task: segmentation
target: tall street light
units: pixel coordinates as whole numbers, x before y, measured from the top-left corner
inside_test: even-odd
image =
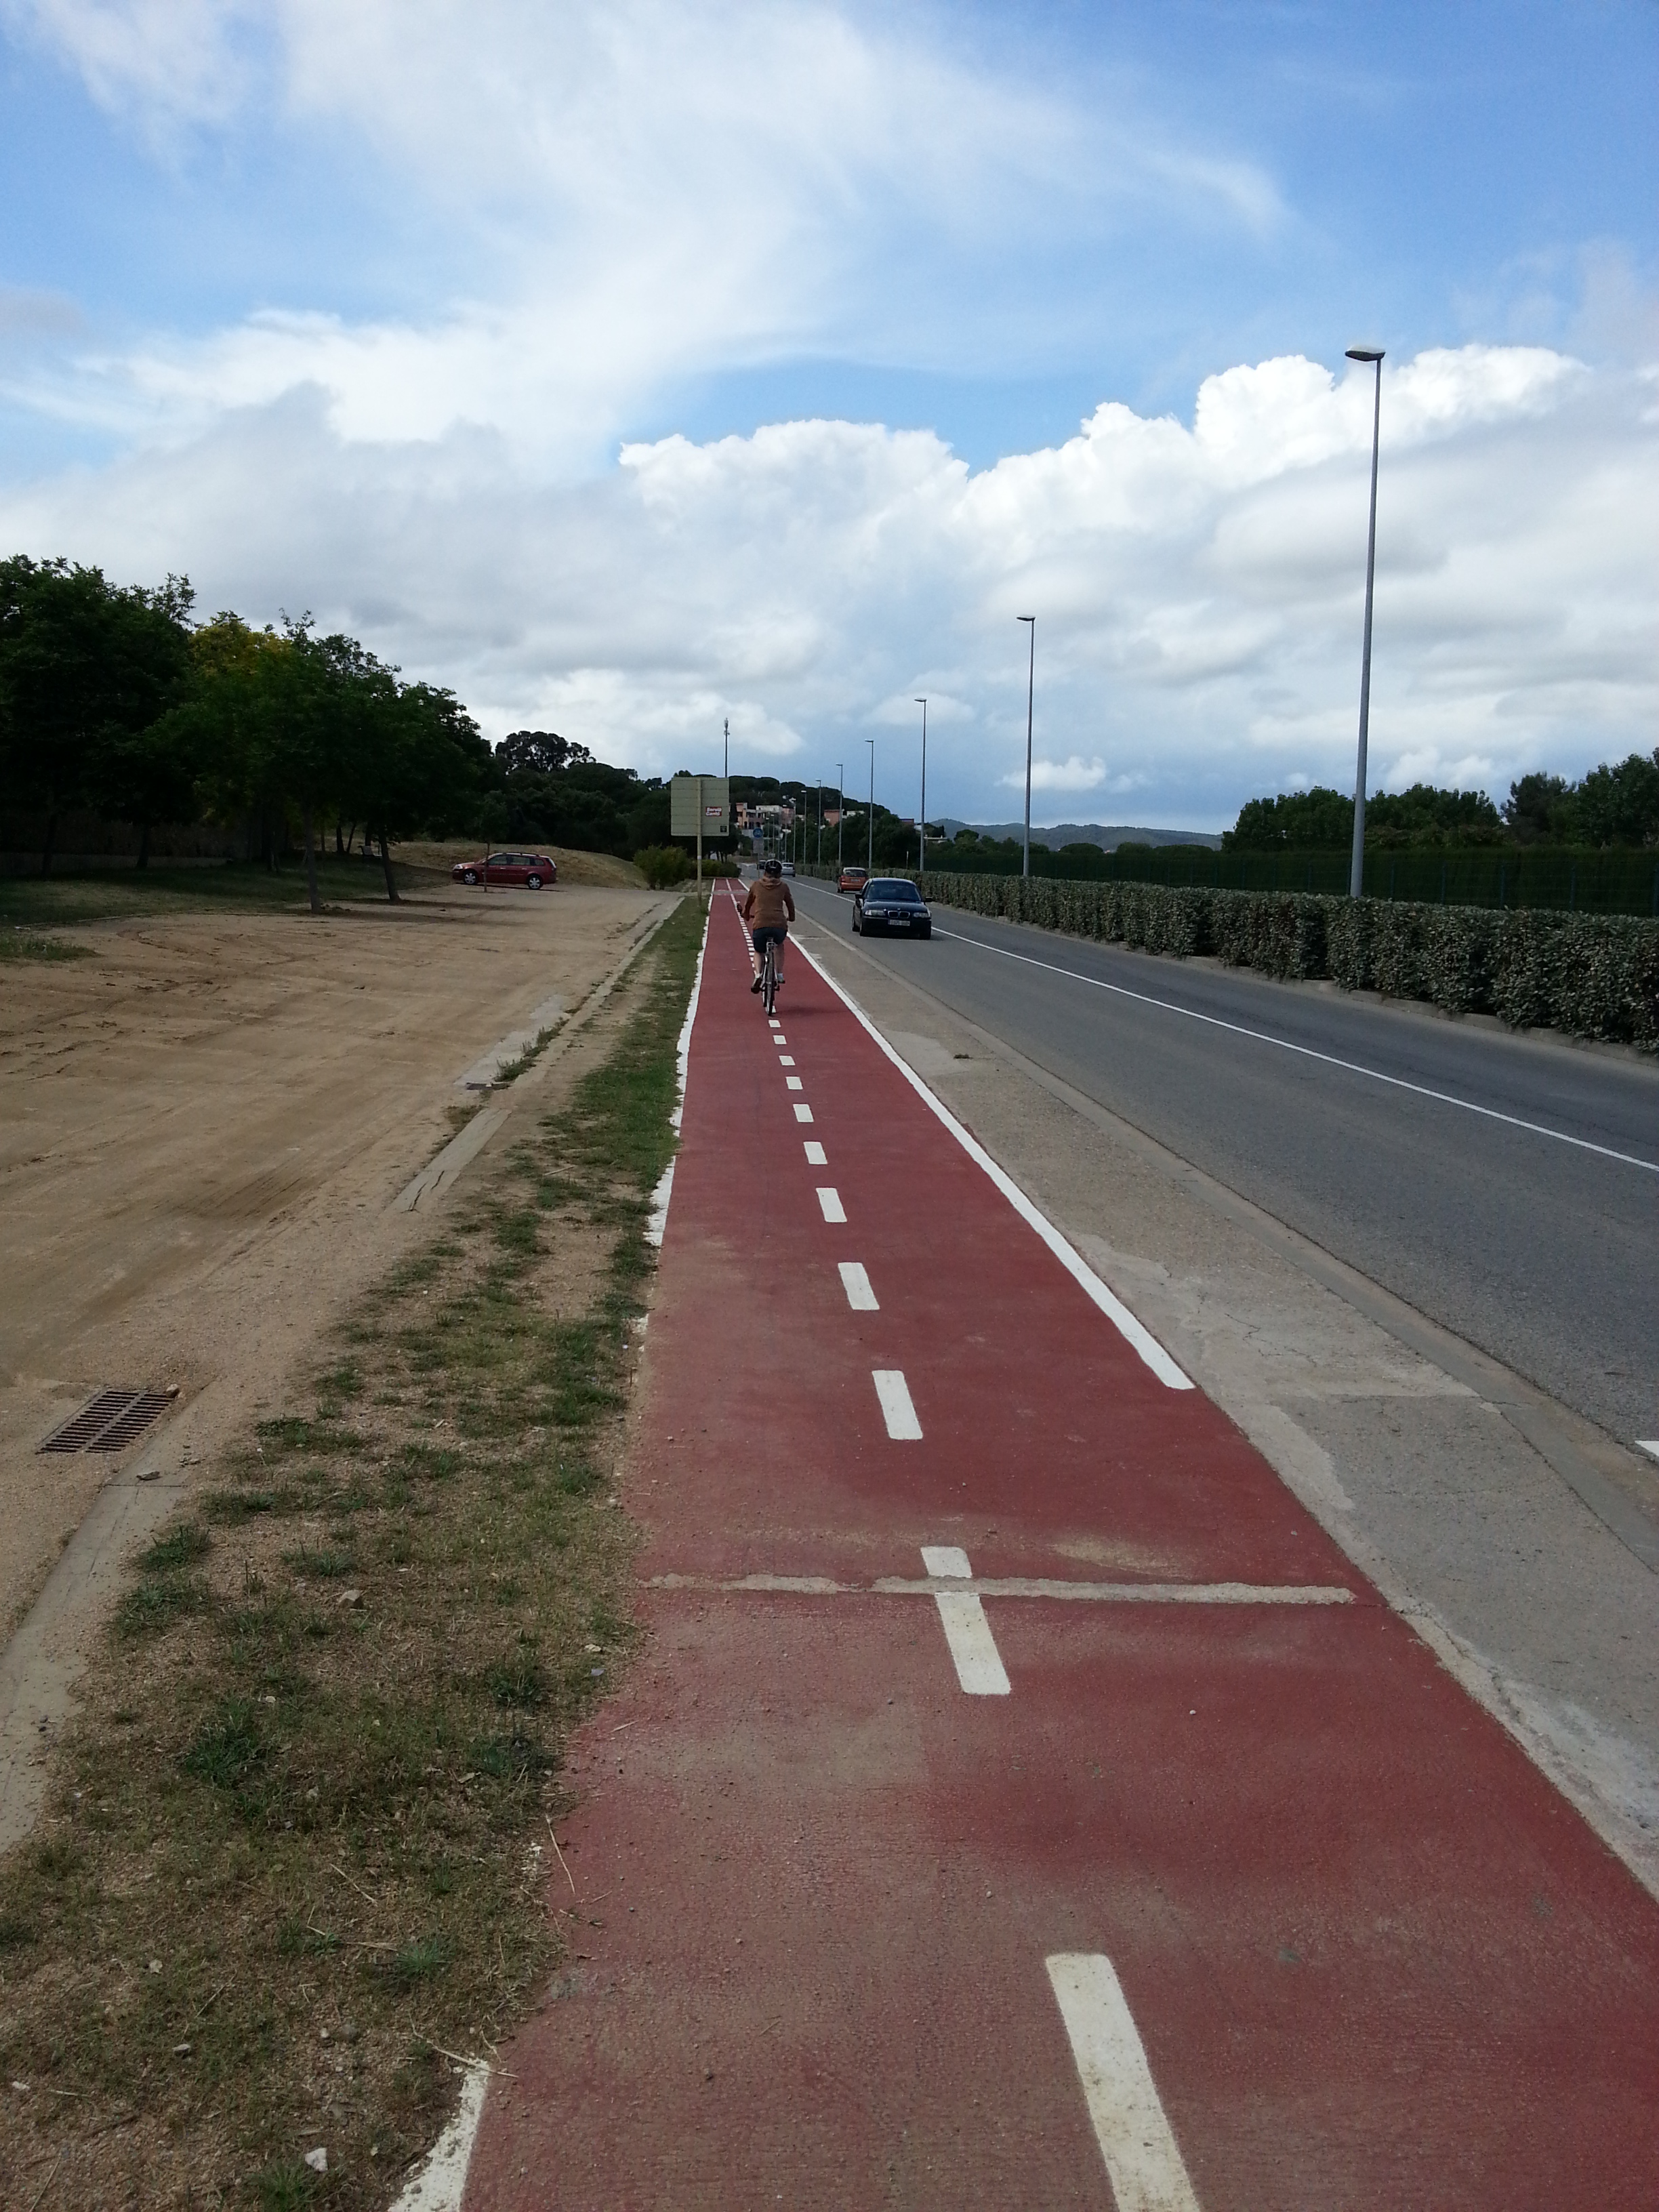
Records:
[[[1368,542],[1353,836],[1351,864],[1350,896],[1357,898],[1363,895],[1364,844],[1370,671],[1380,416],[1380,373],[1384,354],[1382,349],[1347,348],[1346,358],[1375,366],[1374,414]]]
[[[927,700],[925,696],[915,701],[922,708],[921,757],[921,808],[919,835],[919,873],[925,872],[926,796],[926,756]]]
[[[874,738],[866,739],[870,750],[869,804],[867,816],[867,857],[866,877],[873,875],[873,775]]]
[[[844,790],[844,763],[837,763],[837,877],[843,872],[844,862],[843,854],[845,796]]]
[[[1028,724],[1025,783],[1023,876],[1030,878],[1030,798],[1032,760],[1032,712],[1034,694],[1035,616],[1018,616],[1016,620],[1030,624],[1030,651],[1028,677]]]

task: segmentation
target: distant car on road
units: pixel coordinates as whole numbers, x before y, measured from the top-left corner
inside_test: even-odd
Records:
[[[924,938],[931,938],[931,914],[915,885],[903,878],[875,878],[867,880],[855,894],[851,928],[866,935],[894,931]]]
[[[837,882],[838,895],[850,891],[858,892],[868,880],[867,872],[865,869],[855,866],[843,866],[840,871]]]
[[[793,861],[786,860],[781,862],[781,874],[787,878],[793,878],[796,873],[795,866]]]
[[[451,870],[453,879],[465,884],[524,887],[537,890],[557,881],[556,864],[550,855],[512,852],[496,852],[478,860],[457,862]]]

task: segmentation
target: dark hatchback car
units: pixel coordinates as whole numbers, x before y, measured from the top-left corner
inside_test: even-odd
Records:
[[[931,937],[931,915],[915,884],[903,878],[872,878],[859,890],[854,899],[851,928],[866,934],[894,932],[926,938]]]

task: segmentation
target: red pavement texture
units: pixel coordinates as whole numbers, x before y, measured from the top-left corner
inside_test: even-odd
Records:
[[[1631,2208],[1659,2205],[1659,1909],[1304,1513],[1259,1455],[1200,1392],[1169,1390],[1144,1365],[795,950],[780,1013],[813,1125],[798,1126],[731,905],[715,901],[627,1506],[642,1522],[644,1653],[575,1747],[580,1806],[560,1835],[580,1908],[556,1868],[550,1895],[575,1954],[493,2081],[466,2192],[470,2212],[545,2206],[1110,2206],[1115,2199],[1043,1961],[1054,1952],[1104,1953],[1114,1961],[1199,2203],[1208,2212],[1285,2208]],[[963,1695],[931,1598],[663,1588],[664,1576],[921,1577],[922,1543],[961,1545],[979,1577],[1343,1585],[1348,1605],[1233,1608],[987,1599],[1012,1694]],[[870,1376],[903,1370],[925,1437],[891,1441]],[[852,1312],[836,1268],[843,1257],[866,1265],[881,1310]],[[841,1192],[847,1224],[823,1220],[817,1186]]]

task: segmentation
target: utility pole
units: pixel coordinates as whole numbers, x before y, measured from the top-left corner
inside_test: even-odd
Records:
[[[729,717],[724,720],[724,738],[723,771],[726,777],[729,781]]]
[[[1381,349],[1351,348],[1346,350],[1347,359],[1375,365],[1375,391],[1368,544],[1354,822],[1351,863],[1350,896],[1356,898],[1363,896],[1364,811],[1365,808],[1377,485],[1380,429],[1380,372],[1384,353]]]
[[[844,763],[838,763],[837,804],[837,872],[839,876],[843,867],[845,793],[844,789]]]
[[[1016,620],[1030,624],[1030,653],[1028,678],[1028,724],[1025,786],[1023,876],[1030,878],[1030,798],[1032,760],[1032,713],[1034,693],[1035,616],[1018,616]]]
[[[922,708],[921,817],[919,829],[919,873],[925,872],[926,799],[926,758],[927,699],[923,697],[916,701]]]
[[[873,775],[874,738],[868,738],[866,742],[870,749],[869,802],[867,817],[867,857],[866,877],[873,876]]]

